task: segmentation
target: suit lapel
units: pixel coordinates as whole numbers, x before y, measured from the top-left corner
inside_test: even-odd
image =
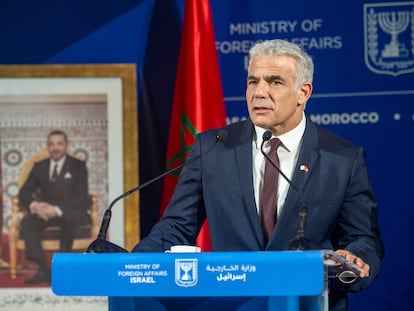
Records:
[[[62,169],[59,176],[59,179],[63,180],[64,179],[67,172],[70,171],[70,160],[68,155],[67,155],[62,167]]]
[[[72,163],[69,155],[66,155],[66,158],[64,162],[61,170],[57,178],[57,181],[60,182],[67,178],[67,173],[71,171],[71,163]]]
[[[292,183],[296,185],[303,194],[303,192],[312,175],[312,170],[316,165],[320,158],[318,138],[316,127],[308,118],[301,148],[292,178]],[[273,241],[268,244],[274,244],[275,243],[279,245],[286,243],[287,237],[295,236],[299,225],[299,214],[302,203],[301,197],[293,187],[289,187],[282,212],[279,216],[278,222],[272,236]]]
[[[241,138],[234,149],[237,166],[242,190],[245,203],[244,207],[252,225],[255,234],[255,238],[258,243],[262,244],[263,236],[261,224],[258,216],[254,194],[252,165],[252,139],[254,131],[253,124],[247,121],[243,125]]]
[[[312,168],[314,168],[320,157],[318,140],[316,126],[309,120],[307,120],[307,126],[304,134],[303,141],[302,145],[295,168],[292,180],[303,192],[312,174]],[[291,190],[294,191],[294,189]]]

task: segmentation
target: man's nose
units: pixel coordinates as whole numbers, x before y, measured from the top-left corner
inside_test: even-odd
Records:
[[[266,97],[268,94],[268,89],[269,87],[265,80],[261,80],[257,82],[256,88],[254,93],[255,97]]]

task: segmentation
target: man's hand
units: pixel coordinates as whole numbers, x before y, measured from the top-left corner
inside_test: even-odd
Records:
[[[38,202],[32,206],[32,212],[36,213],[38,216],[46,221],[47,221],[52,218],[57,217],[57,214],[55,209],[54,206],[48,203],[44,202]]]
[[[343,257],[352,262],[362,269],[362,270],[359,276],[362,278],[367,277],[369,274],[370,266],[366,263],[360,258],[353,254],[352,252],[345,250],[339,249],[341,250],[336,250],[336,253]]]

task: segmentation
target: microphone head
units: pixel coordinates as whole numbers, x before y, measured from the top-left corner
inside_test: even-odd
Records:
[[[265,131],[262,137],[262,138],[264,142],[270,140],[272,136],[272,132],[268,130],[269,131]]]
[[[222,142],[226,140],[228,136],[228,132],[226,130],[222,129],[221,129],[216,136],[216,140],[217,142],[221,141]]]

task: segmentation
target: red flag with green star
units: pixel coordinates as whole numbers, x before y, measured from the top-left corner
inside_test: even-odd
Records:
[[[215,47],[215,40],[213,22],[209,0],[186,0],[185,4],[183,24],[174,96],[167,154],[167,169],[173,168],[185,161],[187,154],[194,143],[196,134],[209,129],[223,126],[226,122],[226,115],[217,54]],[[161,215],[169,202],[179,177],[175,175],[169,175],[165,177],[161,204]],[[201,247],[203,251],[211,251],[210,238],[207,221],[203,226],[197,239],[197,245]]]

